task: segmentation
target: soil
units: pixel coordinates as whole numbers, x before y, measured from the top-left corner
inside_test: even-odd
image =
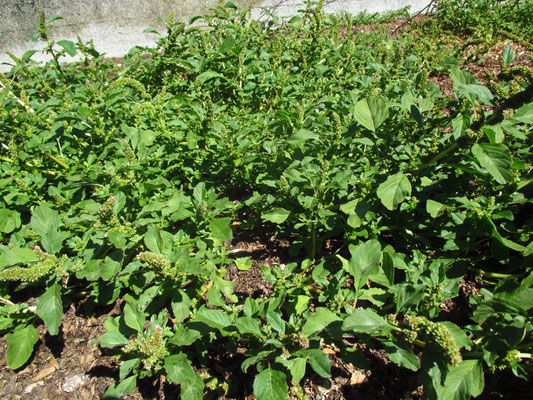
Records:
[[[104,321],[109,317],[119,315],[121,306],[120,300],[111,308],[99,310],[87,318],[82,302],[71,304],[63,317],[61,330],[57,336],[48,335],[42,325],[39,329],[41,337],[30,360],[21,369],[14,371],[7,366],[6,359],[7,343],[5,337],[0,338],[0,400],[28,400],[36,398],[62,400],[85,400],[100,399],[106,390],[118,377],[119,362],[92,341],[105,333]],[[332,369],[332,378],[325,379],[309,371],[302,381],[301,390],[311,400],[321,400],[362,399],[367,400],[390,399],[422,399],[422,387],[416,381],[416,374],[404,368],[399,368],[388,359],[384,352],[372,350],[361,344],[352,344],[362,357],[349,363],[336,349],[324,347],[323,351],[330,358]],[[235,237],[229,245],[236,257],[250,257],[253,267],[243,272],[233,265],[227,268],[226,279],[233,281],[235,294],[240,298],[267,298],[272,292],[272,284],[264,280],[260,266],[283,265],[297,260],[289,254],[289,242],[264,233],[269,231],[260,227],[250,231],[235,229]],[[230,396],[223,396],[214,391],[206,390],[206,399],[221,398],[253,399],[252,390],[253,375],[242,373],[240,367],[245,349],[238,348],[231,354],[222,346],[220,353],[212,356],[218,375],[230,384]],[[486,376],[485,390],[479,398],[483,400],[531,399],[531,384],[516,377],[507,371]],[[143,379],[134,393],[125,398],[131,400],[160,399],[175,399],[179,397],[179,388],[163,379]],[[474,57],[464,67],[483,84],[487,83],[486,70],[497,76],[500,71],[500,55],[508,43],[493,46],[479,58]],[[512,43],[517,56],[513,65],[523,65],[533,68],[530,52],[518,43]],[[439,84],[444,96],[453,96],[453,87],[449,76],[437,75],[429,79]],[[393,36],[408,26],[402,20],[381,26]],[[464,306],[464,298],[443,305],[443,312],[452,312]],[[477,289],[475,282],[463,282],[462,297],[466,297]],[[362,32],[376,28],[371,26],[357,27]]]

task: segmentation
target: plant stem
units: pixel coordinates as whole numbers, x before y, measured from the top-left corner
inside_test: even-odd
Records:
[[[45,154],[52,160],[65,169],[69,169],[69,166],[54,156],[48,153]]]
[[[459,146],[457,142],[456,142],[432,158],[427,162],[421,165],[418,169],[419,171],[423,170],[432,164],[435,163],[444,157],[448,154],[456,150]]]
[[[520,277],[522,275],[518,274],[507,274],[491,272],[487,272],[480,269],[474,268],[470,269],[481,274],[485,277],[489,278],[498,279],[503,279],[516,277]]]

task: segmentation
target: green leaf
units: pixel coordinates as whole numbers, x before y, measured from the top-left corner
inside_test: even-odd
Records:
[[[76,54],[76,47],[74,43],[74,42],[67,40],[61,40],[57,42],[56,42],[59,46],[63,47],[68,54],[72,57],[74,57]]]
[[[241,257],[235,259],[235,264],[238,270],[244,271],[249,270],[252,266],[252,261],[248,258],[250,257]]]
[[[481,362],[477,360],[464,360],[457,366],[451,367],[446,376],[444,383],[441,387],[436,387],[436,391],[438,395],[438,400],[461,400],[468,399],[479,396],[482,392],[484,387],[484,377]]]
[[[287,368],[291,374],[292,379],[298,383],[302,380],[305,374],[307,361],[307,357],[301,357],[293,358],[286,360],[280,357],[275,360]]]
[[[368,334],[377,333],[384,330],[390,326],[386,320],[370,309],[357,309],[344,320],[343,325],[343,331],[352,331],[358,333],[364,333]]]
[[[455,87],[456,91],[461,94],[471,101],[470,102],[474,103],[478,101],[484,104],[490,105],[492,100],[493,100],[493,96],[489,89],[484,86],[476,84],[460,84]]]
[[[524,105],[517,110],[516,111],[512,117],[511,120],[519,122],[526,124],[533,124],[533,102],[531,102],[525,105]]]
[[[262,217],[264,220],[272,222],[276,224],[280,224],[284,222],[288,217],[290,215],[290,211],[287,210],[283,208],[274,208],[267,212],[262,213]]]
[[[46,205],[40,205],[34,209],[30,223],[31,228],[38,234],[41,238],[45,236],[51,231],[58,231],[62,224],[61,219],[58,212],[52,209]]]
[[[61,296],[61,288],[59,284],[55,283],[45,291],[46,292],[37,299],[37,315],[44,321],[49,333],[52,335],[57,335],[61,324],[61,320],[64,314]]]
[[[266,316],[267,321],[270,326],[280,334],[284,334],[285,332],[285,321],[281,318],[281,314],[279,312],[269,311]]]
[[[307,336],[309,336],[313,334],[321,331],[333,322],[342,320],[342,319],[328,309],[323,307],[316,308],[316,313],[307,318],[307,320],[302,329],[302,333]]]
[[[408,196],[411,194],[411,185],[407,176],[402,173],[398,173],[391,176],[384,182],[379,185],[377,191],[377,195],[380,199],[383,205],[388,209],[392,211]]]
[[[380,243],[377,240],[373,239],[365,242],[355,247],[351,244],[350,248],[351,258],[348,262],[343,261],[344,268],[353,276],[355,289],[358,290],[363,287],[370,275],[377,274],[379,271],[379,265],[382,256]]]
[[[235,39],[231,38],[225,38],[222,42],[218,50],[218,52],[223,54],[227,53],[227,51],[234,47],[236,43]]]
[[[375,132],[378,127],[388,118],[388,108],[384,101],[379,97],[369,97],[358,101],[353,110],[354,117],[359,124],[372,131]]]
[[[0,268],[8,266],[12,266],[18,264],[26,264],[39,261],[38,257],[33,250],[26,248],[8,248],[0,254]]]
[[[220,310],[203,308],[196,313],[196,320],[200,321],[213,328],[217,329],[222,330],[232,324],[232,318],[227,314]]]
[[[213,237],[222,241],[227,241],[231,239],[233,235],[229,223],[231,222],[231,218],[220,218],[211,222],[209,226],[212,232]]]
[[[31,228],[42,238],[41,243],[44,249],[49,253],[57,253],[62,247],[63,238],[59,230],[59,229],[63,224],[58,212],[45,205],[41,205],[34,209],[30,223]]]
[[[144,326],[146,317],[143,312],[139,311],[136,306],[126,302],[124,309],[124,318],[126,325],[140,333],[144,333]]]
[[[218,78],[223,78],[225,77],[221,74],[217,72],[211,71],[206,71],[199,75],[197,78],[200,84],[204,84],[207,81],[211,79]]]
[[[170,381],[181,385],[181,390],[180,392],[182,400],[200,400],[203,398],[204,384],[203,380],[193,369],[190,362],[185,354],[181,353],[166,357],[164,362],[167,375]]]
[[[130,359],[123,362],[120,367],[119,370],[119,380],[121,381],[125,379],[133,369],[134,369],[140,366],[141,360],[140,358],[133,358],[135,359]]]
[[[137,375],[133,375],[123,380],[119,384],[115,383],[110,386],[103,395],[103,400],[108,399],[112,400],[121,399],[125,396],[133,392],[137,386]]]
[[[295,146],[298,146],[304,143],[308,140],[315,140],[320,138],[317,134],[313,133],[308,130],[304,129],[300,129],[300,130],[290,137],[287,140],[288,143]]]
[[[173,235],[168,232],[159,229],[156,225],[152,224],[148,228],[146,233],[144,237],[144,241],[149,250],[155,253],[163,254],[167,254],[171,252],[174,240]]]
[[[407,368],[413,371],[418,371],[420,368],[420,362],[417,356],[409,349],[404,345],[400,343],[396,343],[389,341],[385,341],[387,342],[383,342],[384,347],[390,360],[399,366]]]
[[[123,335],[118,331],[113,331],[111,332],[107,332],[97,339],[97,341],[102,347],[107,348],[113,348],[119,346],[124,346],[129,344],[129,340]]]
[[[502,60],[505,65],[508,66],[514,61],[515,57],[515,56],[512,45],[508,45],[503,51],[502,56]]]
[[[6,357],[9,367],[13,369],[17,369],[24,365],[27,362],[33,351],[34,346],[39,339],[39,334],[33,326],[29,325],[24,327],[15,329],[13,333],[7,335],[7,341],[8,347]]]
[[[446,210],[446,206],[443,204],[436,201],[429,199],[431,200],[427,200],[426,205],[426,210],[430,215],[432,218],[436,218],[442,215],[443,215]]]
[[[243,334],[249,333],[258,336],[263,336],[259,326],[259,322],[257,319],[250,317],[241,317],[236,320],[235,324],[240,333]]]
[[[314,371],[322,377],[327,378],[331,376],[330,369],[331,368],[330,361],[327,355],[322,351],[318,349],[312,349],[310,350],[306,350],[304,354],[308,355],[310,364]]]
[[[6,233],[10,233],[17,229],[21,226],[21,220],[19,212],[6,209],[0,209],[0,232]]]
[[[472,152],[479,162],[499,184],[504,184],[512,179],[511,156],[509,149],[504,144],[490,144],[484,143],[482,144],[474,144],[472,148]]]
[[[258,400],[287,400],[288,396],[288,387],[286,381],[286,377],[284,373],[280,371],[269,368],[267,368],[255,377],[253,388],[254,393]]]
[[[181,328],[177,331],[171,339],[169,339],[169,343],[178,346],[188,346],[195,342],[195,341],[201,337],[201,333],[198,331],[184,327],[180,325]]]

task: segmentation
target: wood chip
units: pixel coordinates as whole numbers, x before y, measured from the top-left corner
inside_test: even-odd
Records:
[[[356,370],[352,373],[350,380],[350,385],[358,385],[364,383],[367,379],[366,375],[360,371]]]
[[[337,353],[332,349],[328,348],[324,348],[323,350],[322,348],[322,352],[327,355],[333,355]]]
[[[41,380],[56,371],[56,367],[47,367],[39,372],[32,380],[32,382],[36,382]]]

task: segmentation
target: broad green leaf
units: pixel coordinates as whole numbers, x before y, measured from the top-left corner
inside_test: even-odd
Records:
[[[165,369],[167,374],[167,378],[171,381],[180,385],[181,400],[201,400],[203,397],[204,383],[200,376],[193,369],[190,362],[185,354],[180,353],[178,354],[172,355],[165,358]]]
[[[315,140],[320,138],[317,134],[313,133],[308,130],[304,129],[300,129],[300,130],[290,137],[287,140],[288,143],[295,146],[298,146],[304,143],[308,140]]]
[[[353,110],[354,117],[356,121],[366,128],[374,132],[388,117],[388,108],[384,101],[376,96],[374,97],[369,97],[358,101]]]
[[[59,252],[62,248],[63,238],[60,232],[55,230],[50,229],[42,238],[41,243],[45,251],[52,254]]]
[[[62,247],[63,238],[59,230],[59,228],[63,225],[58,212],[45,205],[42,205],[35,208],[33,212],[30,224],[31,227],[42,239],[41,243],[46,251],[50,253],[57,253]]]
[[[173,235],[168,232],[161,230],[154,224],[151,224],[148,228],[146,233],[144,237],[144,241],[149,250],[155,253],[163,254],[167,254],[171,252],[174,240]]]
[[[446,206],[443,204],[433,200],[429,199],[426,203],[426,210],[430,215],[432,218],[436,218],[442,215],[443,215],[446,210]]]
[[[227,51],[234,47],[236,43],[235,39],[231,38],[227,38],[223,40],[218,50],[218,52],[223,54],[227,53]]]
[[[33,210],[30,226],[41,238],[47,235],[51,231],[58,231],[62,224],[61,219],[58,212],[52,209],[46,205],[40,205]]]
[[[29,325],[24,327],[15,329],[13,333],[7,335],[7,341],[8,347],[6,357],[9,367],[13,369],[18,369],[26,363],[32,354],[34,346],[39,339],[39,334],[33,326]]]
[[[203,308],[196,313],[196,320],[200,321],[213,328],[221,330],[227,327],[232,324],[232,318],[227,314],[220,310]]]
[[[133,375],[123,380],[117,384],[117,383],[112,384],[106,391],[103,396],[103,400],[108,399],[112,400],[121,399],[125,396],[133,392],[137,386],[137,375]]]
[[[402,173],[398,173],[391,176],[384,182],[379,185],[377,189],[377,195],[385,207],[391,211],[395,209],[405,198],[411,194],[411,185],[407,176]]]
[[[294,304],[294,308],[296,315],[300,315],[305,311],[308,309],[308,305],[311,299],[311,297],[304,295],[297,295]]]
[[[525,105],[524,105],[517,110],[514,114],[511,119],[514,121],[517,121],[526,124],[533,124],[533,102],[531,102]]]
[[[281,314],[278,312],[273,311],[269,311],[266,316],[268,324],[275,330],[280,334],[284,334],[285,332],[285,325],[286,327],[285,321],[281,318]]]
[[[478,396],[482,393],[484,386],[484,378],[483,369],[479,360],[464,360],[457,366],[451,367],[446,376],[444,383],[441,387],[436,387],[436,391],[438,395],[439,400],[463,400]]]
[[[6,248],[0,255],[0,268],[8,266],[12,266],[18,264],[26,264],[39,261],[39,258],[33,250],[26,248]]]
[[[123,335],[117,331],[113,331],[111,332],[107,332],[97,339],[97,341],[102,347],[109,348],[113,348],[119,346],[124,346],[129,344],[129,340]]]
[[[485,104],[490,105],[492,100],[493,100],[493,96],[489,89],[484,86],[476,84],[460,84],[455,86],[455,90],[462,95],[468,99],[473,103],[479,102]]]
[[[127,360],[122,363],[119,369],[119,380],[122,381],[128,376],[131,371],[139,366],[141,362],[141,358],[135,358],[133,359]]]
[[[340,321],[342,319],[328,309],[323,307],[316,308],[316,313],[308,317],[307,320],[302,329],[302,333],[307,336],[309,336],[317,332],[320,332],[330,324],[336,321]]]
[[[19,212],[6,209],[0,209],[0,232],[6,233],[10,233],[17,229],[21,226],[21,220]]]
[[[126,325],[140,333],[144,332],[144,325],[146,317],[143,312],[139,311],[136,306],[126,302],[124,309],[124,318]]]
[[[290,211],[287,210],[283,208],[274,208],[267,212],[262,213],[262,218],[265,220],[272,222],[276,224],[280,224],[284,222],[288,217],[290,215]]]
[[[364,333],[368,334],[377,333],[384,330],[390,326],[386,320],[370,309],[357,309],[344,320],[343,325],[343,331],[352,331],[358,333]]]
[[[37,299],[37,313],[42,320],[44,321],[49,333],[52,335],[57,335],[61,324],[61,320],[64,314],[61,296],[61,289],[59,284],[55,283],[45,291],[46,292]]]
[[[452,124],[453,136],[456,140],[463,136],[464,128],[464,124],[463,115],[459,114],[452,120]]]
[[[197,77],[197,78],[200,84],[204,84],[207,81],[211,79],[218,78],[223,78],[225,77],[221,74],[217,72],[211,71],[207,71],[202,73]]]
[[[504,144],[489,144],[485,143],[483,144],[474,144],[472,148],[472,152],[479,162],[496,181],[501,184],[504,184],[511,180],[512,176],[511,159],[511,155],[509,150]]]
[[[178,330],[170,340],[169,338],[169,343],[178,346],[188,346],[195,342],[195,341],[201,337],[201,333],[198,331],[184,327],[181,324],[181,329]]]
[[[482,129],[491,144],[497,144],[502,143],[505,137],[504,133],[502,129],[499,125],[495,125],[491,126],[484,126]]]
[[[76,47],[74,43],[74,42],[67,40],[61,40],[56,42],[59,46],[63,47],[68,54],[72,57],[74,57],[76,54]]]
[[[212,232],[213,237],[222,241],[226,241],[231,239],[233,235],[229,223],[231,222],[231,218],[218,218],[210,223],[210,228]]]
[[[316,373],[325,378],[331,377],[330,371],[331,367],[330,361],[328,357],[322,350],[316,349],[306,350],[305,353],[309,358],[309,361],[311,366]]]
[[[307,361],[307,357],[302,357],[292,358],[287,360],[280,357],[275,360],[285,366],[289,371],[293,380],[299,383],[303,378],[305,374]]]
[[[263,336],[259,326],[259,322],[257,319],[250,317],[242,317],[235,320],[235,324],[240,333],[243,334],[249,333],[258,336]]]
[[[365,242],[355,247],[350,246],[351,259],[347,262],[343,261],[344,268],[353,276],[355,289],[358,290],[365,284],[369,276],[379,272],[379,265],[382,256],[380,243],[377,240],[373,239]]]
[[[271,368],[267,368],[255,377],[253,388],[254,393],[258,400],[287,400],[288,396],[288,387],[286,381],[286,377],[284,373],[280,371]]]
[[[404,345],[400,343],[396,343],[389,341],[383,342],[383,344],[389,358],[393,362],[399,366],[407,368],[413,371],[418,371],[420,368],[420,362],[417,356],[409,349]]]
[[[252,266],[252,260],[249,259],[249,257],[242,257],[235,259],[235,264],[238,270],[244,271],[249,270]]]
[[[515,59],[515,53],[514,53],[512,45],[509,45],[503,50],[502,55],[502,60],[505,65],[509,66]]]

